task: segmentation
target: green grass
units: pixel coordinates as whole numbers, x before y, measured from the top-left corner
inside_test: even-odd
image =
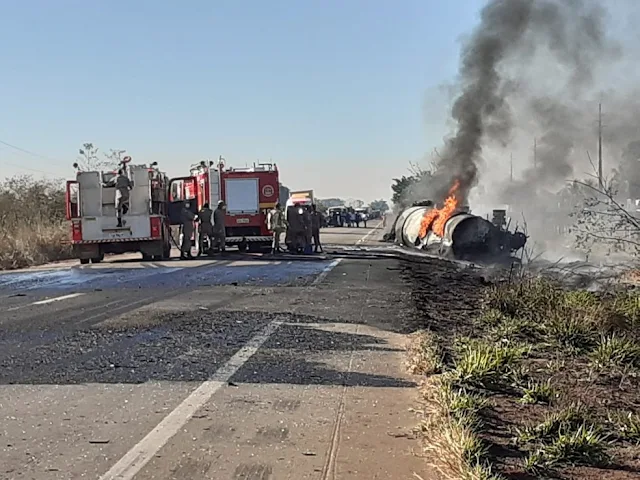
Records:
[[[408,346],[409,369],[411,373],[422,375],[430,375],[441,372],[444,366],[444,353],[437,337],[433,332],[425,331],[418,331]]]
[[[621,335],[611,334],[601,338],[597,346],[591,355],[591,359],[595,367],[599,369],[605,369],[631,367],[636,367],[640,366],[640,344],[632,339]]]
[[[589,417],[587,409],[579,404],[574,404],[557,411],[552,412],[546,415],[544,421],[536,425],[527,426],[519,430],[517,439],[520,443],[543,442],[548,441],[558,434],[562,431],[569,431],[575,429],[579,426],[589,422]]]
[[[481,423],[479,413],[488,406],[489,402],[486,398],[477,393],[471,393],[463,387],[455,384],[454,379],[450,378],[443,378],[438,387],[438,401],[443,410],[447,411],[454,421],[470,428],[475,429],[479,427]]]
[[[485,386],[492,384],[501,383],[508,380],[518,365],[520,360],[529,350],[524,347],[517,347],[506,345],[498,345],[478,340],[471,340],[460,345],[458,354],[455,363],[454,375],[459,382],[472,385]]]
[[[640,415],[630,412],[617,411],[609,415],[609,420],[611,433],[621,440],[625,440],[640,445]]]
[[[557,395],[556,390],[552,387],[550,379],[543,383],[530,381],[527,386],[528,387],[523,388],[523,395],[519,402],[525,404],[534,404],[538,403],[545,404],[551,404],[553,400]]]
[[[562,465],[592,465],[599,466],[606,465],[609,461],[609,456],[607,452],[608,445],[605,437],[597,427],[592,424],[581,424],[576,429],[559,430],[555,438],[548,442],[540,444],[526,459],[524,467],[527,472],[539,474],[540,470],[544,470]]]

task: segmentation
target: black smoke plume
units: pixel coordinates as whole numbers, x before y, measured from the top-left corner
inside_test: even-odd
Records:
[[[451,135],[447,138],[428,188],[431,198],[441,202],[455,180],[461,182],[457,198],[466,203],[470,191],[477,185],[483,162],[483,148],[489,145],[505,146],[510,142],[513,128],[516,121],[510,101],[520,95],[527,95],[529,79],[523,74],[532,58],[539,54],[545,54],[553,64],[567,74],[563,80],[569,106],[572,93],[577,97],[592,84],[594,67],[603,55],[609,60],[617,52],[605,34],[604,21],[606,16],[599,2],[584,0],[492,0],[481,10],[480,23],[462,49],[458,82],[460,93],[453,105],[451,114],[455,127]],[[571,123],[572,109],[547,98],[531,98],[530,111],[539,118],[546,132],[540,140],[539,160],[541,168],[527,174],[527,181],[544,182],[550,177],[564,176],[572,172],[567,158],[574,146],[570,136],[558,131]]]

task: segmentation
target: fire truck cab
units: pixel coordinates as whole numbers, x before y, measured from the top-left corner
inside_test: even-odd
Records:
[[[267,213],[278,203],[279,189],[279,176],[276,164],[260,163],[244,168],[232,168],[226,167],[221,156],[218,163],[204,161],[191,167],[191,176],[172,180],[172,200],[175,199],[174,193],[182,196],[182,200],[190,200],[194,208],[198,210],[207,202],[213,210],[221,199],[226,203],[225,228],[227,246],[237,246],[240,251],[257,251],[271,245],[272,236],[267,226]]]
[[[123,217],[123,227],[118,227],[115,205],[115,187],[108,184],[117,175],[114,171],[77,171],[75,180],[66,183],[66,214],[71,226],[71,241],[74,255],[83,264],[90,263],[99,263],[107,253],[142,252],[143,260],[160,259],[169,259],[171,250],[170,228],[167,216],[167,195],[169,182],[166,173],[159,171],[155,162],[149,166],[143,165],[123,165],[124,169],[132,183],[129,200],[129,209]]]

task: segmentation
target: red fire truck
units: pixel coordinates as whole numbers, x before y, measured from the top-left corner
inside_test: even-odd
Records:
[[[170,197],[173,205],[179,201],[190,200],[194,211],[198,210],[207,202],[213,210],[217,207],[218,201],[223,200],[227,205],[225,224],[227,246],[236,245],[240,251],[256,251],[271,245],[272,236],[267,227],[267,219],[268,211],[276,206],[279,195],[279,177],[277,165],[269,163],[260,163],[244,168],[225,167],[224,160],[221,156],[218,162],[203,162],[192,166],[188,177],[175,178],[171,180]]]
[[[141,252],[144,260],[158,259],[168,259],[171,251],[171,240],[170,221],[168,217],[167,189],[169,180],[165,173],[159,170],[155,162],[149,166],[143,165],[128,165],[127,156],[122,166],[133,184],[130,194],[129,207],[122,226],[118,226],[115,208],[115,187],[108,182],[116,176],[116,171],[80,171],[77,164],[73,165],[78,169],[75,180],[68,180],[66,190],[66,212],[71,228],[71,241],[74,255],[83,264],[101,262],[106,254],[133,252]]]

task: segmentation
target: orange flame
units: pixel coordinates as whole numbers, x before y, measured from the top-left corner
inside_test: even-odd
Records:
[[[449,190],[447,199],[446,199],[442,208],[434,208],[426,212],[423,217],[419,234],[419,238],[424,238],[430,229],[432,231],[437,235],[441,237],[444,235],[444,228],[447,221],[455,212],[458,206],[458,201],[456,197],[456,193],[459,187],[459,182],[457,179],[454,184]]]

